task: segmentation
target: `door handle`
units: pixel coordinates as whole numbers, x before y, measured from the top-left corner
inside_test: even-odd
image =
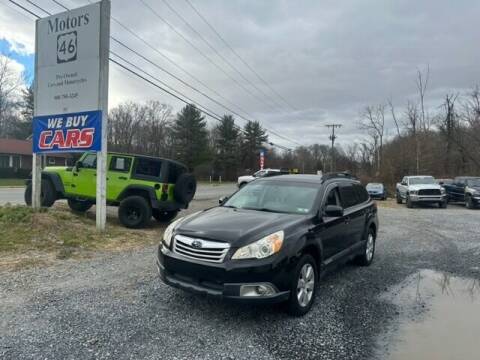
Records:
[[[118,179],[123,180],[127,180],[127,177],[123,176],[119,176],[121,177],[118,177]]]
[[[349,224],[351,219],[349,219],[351,218],[347,216],[346,218],[345,216],[345,224]]]
[[[78,176],[78,173],[73,173],[73,176]]]

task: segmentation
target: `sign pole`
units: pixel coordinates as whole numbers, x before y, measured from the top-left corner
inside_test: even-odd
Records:
[[[110,21],[110,0],[101,0],[100,13],[102,20],[100,23],[100,64],[99,99],[99,108],[102,112],[101,127],[101,151],[97,152],[97,173],[96,196],[96,226],[98,231],[104,231],[106,227],[106,215],[107,210],[106,206],[107,168],[107,144],[108,122],[108,91],[109,69],[108,65],[109,53]]]
[[[38,210],[41,206],[41,170],[42,172],[41,163],[41,156],[33,151],[32,164],[32,208]],[[36,96],[37,92],[38,85],[37,76],[35,76],[34,81],[34,111],[33,116],[36,116],[38,113],[38,101]],[[38,61],[38,56],[35,56],[35,75],[37,75]],[[36,53],[38,48],[38,38],[39,37],[35,36],[35,47]],[[38,26],[39,22],[38,19],[35,23],[35,30],[38,34]]]

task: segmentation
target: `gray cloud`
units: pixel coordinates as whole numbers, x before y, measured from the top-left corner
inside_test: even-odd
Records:
[[[366,104],[377,104],[391,97],[400,109],[407,101],[415,96],[415,72],[429,64],[431,76],[427,102],[436,108],[447,90],[465,91],[479,82],[480,68],[477,63],[480,58],[478,19],[480,12],[480,2],[476,0],[423,0],[393,1],[379,0],[357,1],[352,0],[254,1],[191,0],[225,38],[270,84],[296,107],[298,111],[265,104],[272,102],[252,89],[247,94],[207,61],[136,0],[128,1],[112,0],[112,14],[182,66],[227,98],[236,103],[265,125],[302,143],[328,142],[328,133],[324,125],[330,122],[338,122],[344,125],[339,133],[339,142],[345,144],[362,138],[363,134],[358,129],[358,113]],[[147,85],[124,74],[112,65],[110,92],[110,105],[127,99],[142,100],[154,98],[170,103],[178,110],[181,104]],[[227,58],[262,89],[268,91],[222,44],[182,0],[168,0],[172,5]],[[179,29],[187,37],[239,81],[239,77],[226,65],[160,1],[146,0],[160,14]],[[112,22],[112,33],[159,64],[200,88],[204,88],[136,40]],[[224,110],[204,99],[144,62],[135,60],[142,67],[221,114]],[[295,145],[272,136],[272,140],[287,146]],[[83,4],[87,1],[69,1],[66,5]],[[39,0],[41,4],[54,9],[49,1]],[[112,49],[134,58],[112,44]],[[25,41],[24,33],[16,41]]]

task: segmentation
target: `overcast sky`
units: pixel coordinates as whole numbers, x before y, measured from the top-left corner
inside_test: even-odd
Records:
[[[479,37],[480,1],[476,0],[345,0],[341,1],[317,0],[274,1],[244,0],[190,0],[231,46],[274,89],[286,99],[293,109],[269,89],[226,47],[184,0],[167,0],[171,7],[178,12],[225,58],[260,90],[255,89],[227,64],[172,12],[162,0],[143,0],[218,66],[213,65],[138,0],[112,0],[112,16],[127,26],[159,51],[222,96],[220,98],[135,38],[116,23],[112,21],[111,34],[166,69],[230,107],[237,106],[245,117],[259,120],[263,125],[303,144],[328,143],[328,132],[324,125],[332,122],[342,124],[337,141],[343,145],[363,139],[364,135],[358,128],[358,114],[365,105],[380,103],[391,97],[400,110],[408,99],[415,99],[415,72],[430,65],[430,82],[426,100],[433,110],[438,107],[447,91],[465,92],[480,83],[480,54]],[[25,15],[7,0],[0,0],[0,52],[13,57],[17,68],[23,68],[32,73],[34,46],[34,23],[32,15]],[[110,107],[127,100],[142,101],[154,99],[171,104],[176,111],[182,106],[180,102],[110,64]],[[222,115],[226,110],[197,94],[159,70],[112,42],[111,49],[200,103]],[[49,0],[34,0],[37,4],[52,12],[60,12],[61,8]],[[59,0],[68,7],[84,5],[87,1]],[[297,145],[271,135],[271,140],[289,147]],[[23,0],[16,0],[37,13],[42,12]],[[245,122],[238,118],[237,123],[241,125]]]

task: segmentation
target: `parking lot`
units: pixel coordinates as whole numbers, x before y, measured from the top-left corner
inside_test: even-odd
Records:
[[[6,359],[58,358],[173,359],[282,359],[301,358],[332,359],[401,358],[403,344],[421,348],[422,337],[412,337],[418,344],[410,344],[403,325],[428,319],[430,309],[436,295],[422,297],[422,301],[397,301],[413,278],[432,273],[447,274],[473,285],[471,292],[471,302],[478,301],[480,274],[480,228],[478,224],[480,212],[453,205],[446,209],[431,208],[409,209],[390,202],[380,204],[380,230],[377,242],[376,258],[371,267],[363,268],[349,264],[326,276],[321,283],[314,307],[305,317],[296,318],[286,315],[281,306],[245,306],[217,301],[183,292],[164,285],[158,280],[155,265],[155,248],[150,246],[132,251],[100,254],[91,259],[62,261],[52,266],[13,271],[5,270],[0,276],[0,357]],[[197,200],[192,203],[194,208],[213,206],[216,200]],[[474,307],[468,317],[480,323],[480,307]],[[415,284],[417,297],[422,293],[422,281]],[[478,354],[478,349],[465,348],[463,354]],[[437,345],[441,350],[442,341],[438,338]]]

